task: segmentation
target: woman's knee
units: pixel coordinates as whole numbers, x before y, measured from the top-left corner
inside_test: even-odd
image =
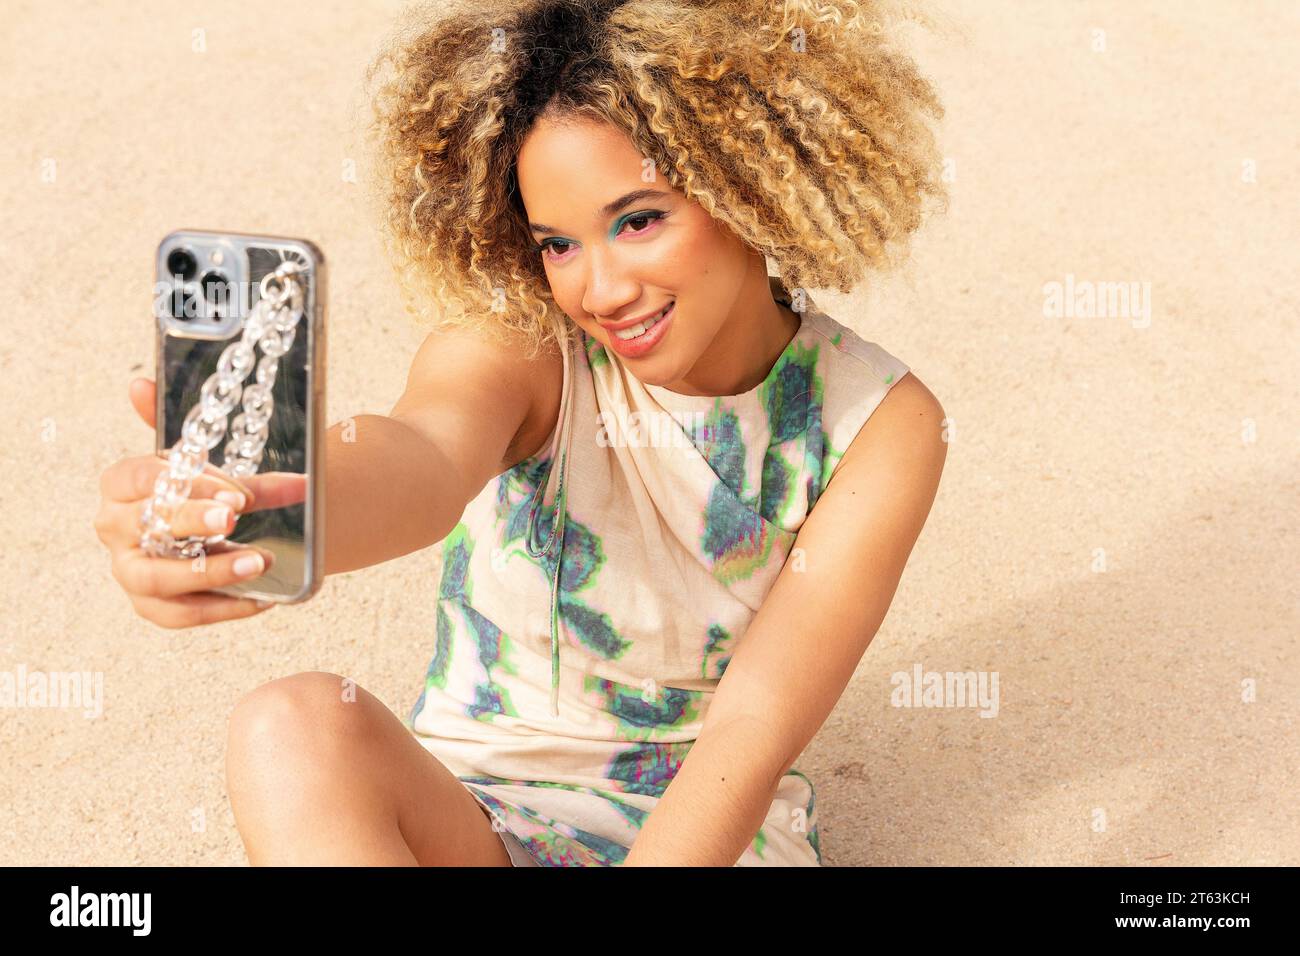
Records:
[[[229,768],[260,756],[279,764],[301,758],[319,761],[334,754],[343,755],[351,747],[364,742],[372,729],[374,698],[351,679],[327,672],[314,671],[299,673],[267,682],[244,695],[237,703],[229,718],[227,744],[227,762]]]

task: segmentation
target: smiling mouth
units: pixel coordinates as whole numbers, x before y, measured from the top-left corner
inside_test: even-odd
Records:
[[[647,332],[666,317],[676,303],[674,299],[656,315],[635,325],[625,329],[613,331],[612,335],[623,341],[634,340]]]

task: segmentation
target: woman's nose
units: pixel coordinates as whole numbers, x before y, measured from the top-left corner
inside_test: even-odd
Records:
[[[590,315],[604,318],[618,314],[633,304],[639,296],[637,285],[620,265],[614,261],[612,256],[596,254],[591,257],[583,299],[583,308]]]

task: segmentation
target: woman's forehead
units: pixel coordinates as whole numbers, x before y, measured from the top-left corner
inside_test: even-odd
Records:
[[[594,173],[614,175],[625,173],[629,166],[639,167],[641,157],[626,134],[609,123],[585,119],[560,121],[541,119],[530,130],[521,147],[519,157],[521,179],[525,167],[562,168],[579,179],[588,169]]]
[[[658,176],[648,182],[644,175],[649,159],[637,151],[626,134],[609,124],[592,121],[557,123],[539,120],[520,149],[518,168],[519,187],[531,220],[537,224],[580,225],[590,220],[604,222],[603,207],[631,192],[649,190],[659,193],[658,202],[671,200],[677,194],[665,179]]]

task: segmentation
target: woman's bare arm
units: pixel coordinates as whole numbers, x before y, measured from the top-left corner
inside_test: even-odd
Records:
[[[529,361],[478,332],[446,328],[429,334],[414,358],[404,393],[388,415],[362,415],[329,427],[326,445],[326,575],[371,566],[428,547],[446,536],[463,514],[464,508],[490,480],[533,453],[553,429],[558,412],[562,365],[558,353]]]

